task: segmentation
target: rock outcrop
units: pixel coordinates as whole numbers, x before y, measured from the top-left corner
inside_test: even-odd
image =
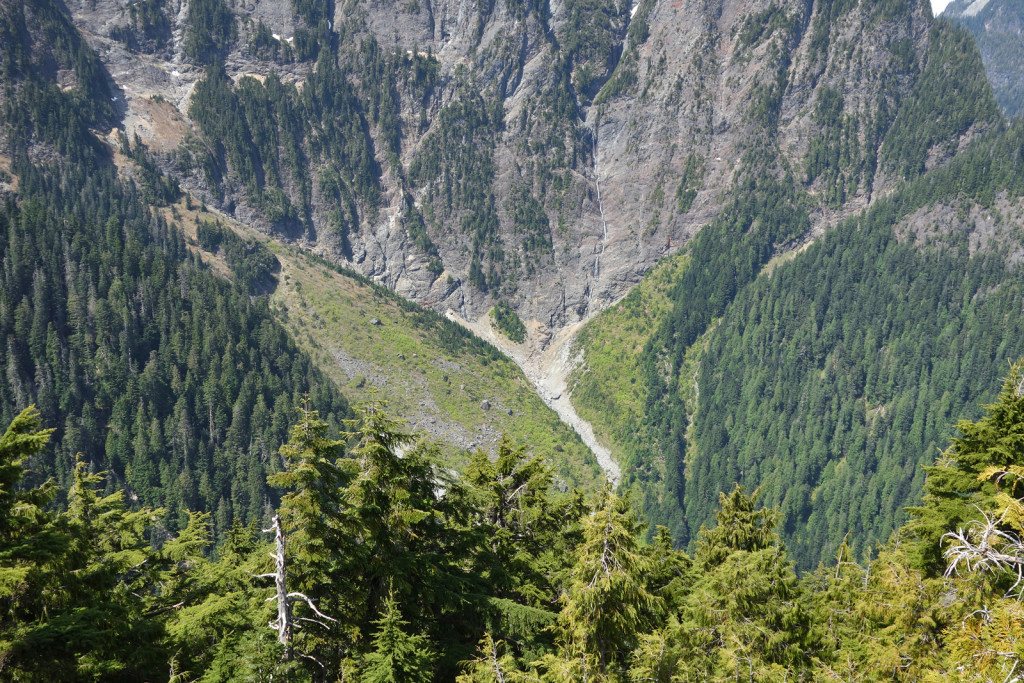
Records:
[[[126,124],[188,188],[245,223],[285,236],[369,276],[409,298],[469,320],[480,319],[496,300],[508,301],[526,323],[531,349],[543,348],[557,333],[619,300],[663,256],[680,249],[734,197],[765,177],[793,187],[810,213],[811,236],[887,192],[908,170],[887,136],[907,117],[921,115],[908,107],[942,41],[925,0],[881,3],[851,0],[643,0],[634,6],[603,0],[465,2],[461,0],[362,1],[330,4],[329,17],[297,12],[290,4],[260,0],[235,5],[231,38],[218,60],[232,79],[272,77],[301,94],[326,50],[359,101],[354,112],[373,158],[372,199],[341,172],[336,187],[326,180],[332,160],[317,157],[318,134],[307,127],[290,152],[282,136],[270,153],[298,160],[303,169],[261,156],[268,169],[247,185],[231,155],[221,153],[215,173],[183,173],[182,150],[212,149],[223,142],[190,117],[192,97],[207,72],[189,56],[191,9],[187,0],[165,0],[160,6],[167,24],[148,29],[120,0],[75,0],[68,5],[76,22],[106,62],[123,102]],[[910,153],[922,167],[939,164],[992,119],[970,115],[960,123],[925,135]],[[827,159],[843,157],[843,171]]]

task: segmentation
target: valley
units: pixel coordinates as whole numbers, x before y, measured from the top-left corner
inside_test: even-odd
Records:
[[[733,328],[719,325],[767,276],[802,270],[825,238],[882,204],[899,204],[909,182],[935,173],[1003,125],[977,54],[950,23],[934,23],[924,2],[714,3],[702,6],[645,1],[627,9],[610,2],[574,0],[545,6],[502,2],[473,15],[444,2],[394,11],[385,3],[329,4],[300,14],[263,1],[225,15],[218,2],[178,3],[161,37],[125,36],[125,16],[109,1],[70,6],[76,24],[100,54],[124,103],[124,127],[195,200],[274,242],[286,275],[271,298],[273,312],[323,371],[355,397],[391,386],[396,408],[415,426],[462,450],[471,444],[493,449],[502,431],[541,439],[566,481],[593,483],[593,460],[578,450],[581,438],[609,480],[635,492],[649,521],[669,526],[679,543],[690,544],[714,510],[716,492],[736,480],[753,486],[773,481],[770,450],[794,448],[778,435],[739,460],[706,441],[716,395],[712,354]],[[289,254],[303,251],[339,265],[472,330],[518,364],[537,396],[521,399],[501,370],[459,367],[464,379],[438,383],[437,349],[394,339],[381,348],[349,321],[384,318],[334,275],[292,268]],[[803,477],[807,488],[772,489],[767,502],[786,508],[786,542],[817,550],[797,553],[806,568],[834,549],[848,527],[830,518],[813,522],[812,491],[830,490],[834,464],[871,447],[869,439],[821,458]],[[921,487],[921,472],[908,469],[887,501],[886,522],[867,522],[859,549],[887,536]],[[898,400],[857,382],[839,412]],[[576,432],[549,440],[528,424],[549,424],[548,407]],[[509,312],[526,333],[520,342],[494,323],[494,308]],[[630,297],[652,277],[654,309],[641,312]],[[976,384],[989,386],[1013,344],[1001,349]],[[807,523],[829,528],[827,541],[809,541],[800,529]],[[979,395],[961,393],[952,415],[978,403]],[[909,448],[927,461],[934,435]],[[764,371],[740,362],[729,371],[744,377]],[[714,460],[712,479],[701,479],[705,456]],[[325,62],[315,47],[329,44],[335,56]],[[622,316],[644,317],[625,328],[613,321]],[[874,477],[875,456],[856,477]],[[850,479],[832,495],[850,495]],[[939,434],[950,429],[921,417]]]
[[[957,0],[937,19],[926,0],[287,0],[0,0],[0,423],[0,603],[0,680],[436,682],[561,681],[1011,681],[1024,668],[1024,627],[1018,570],[1024,563],[1024,196],[1024,120],[1014,118],[1019,12],[1011,0]]]

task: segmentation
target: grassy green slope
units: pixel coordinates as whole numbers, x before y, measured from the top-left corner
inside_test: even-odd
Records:
[[[417,306],[411,305],[379,286],[359,281],[323,262],[279,245],[277,251],[282,264],[280,283],[272,298],[272,308],[302,347],[353,399],[386,398],[393,413],[410,420],[417,426],[461,445],[492,448],[503,433],[545,455],[567,484],[591,489],[599,484],[602,476],[593,457],[577,435],[542,402],[520,369],[496,349],[456,325]]]
[[[280,262],[277,287],[270,295],[270,309],[312,361],[353,400],[386,399],[390,413],[410,421],[410,426],[455,445],[457,466],[465,449],[493,448],[503,433],[547,459],[567,486],[595,490],[604,480],[595,459],[577,435],[544,404],[520,369],[495,348],[465,329],[361,277],[293,247],[277,242],[225,217],[186,207],[184,200],[172,209],[190,239],[194,238],[196,221],[216,220],[248,239],[265,240]],[[224,275],[229,272],[220,259],[204,253],[204,260]]]
[[[611,449],[623,472],[622,487],[642,503],[646,516],[652,525],[662,524],[669,527],[677,538],[684,532],[681,505],[682,500],[659,482],[677,481],[682,473],[681,460],[682,452],[667,453],[661,448],[663,440],[648,418],[651,392],[645,377],[664,374],[646,372],[643,364],[650,354],[644,353],[645,345],[672,310],[671,290],[689,261],[689,255],[681,254],[665,259],[654,269],[619,303],[603,312],[580,331],[576,343],[582,354],[582,361],[570,379],[572,401],[580,416],[592,424],[599,441]],[[693,373],[683,371],[680,376],[679,394],[694,396]],[[697,343],[685,364],[692,368],[704,345]]]

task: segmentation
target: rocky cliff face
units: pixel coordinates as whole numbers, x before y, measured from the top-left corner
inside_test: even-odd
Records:
[[[1024,108],[1024,4],[1018,0],[956,0],[948,5],[942,16],[965,26],[973,35],[984,62],[987,74],[1001,108],[1009,116],[1017,116]]]
[[[231,7],[220,0],[70,0],[71,14],[113,74],[129,135],[137,132],[166,169],[208,202],[263,231],[276,231],[436,309],[478,321],[496,300],[508,300],[527,324],[529,348],[544,347],[556,333],[617,301],[660,257],[684,247],[729,199],[770,182],[788,187],[810,217],[810,231],[790,243],[803,241],[888,191],[901,177],[940,163],[995,119],[977,110],[917,134],[910,146],[892,133],[915,126],[926,112],[915,94],[931,69],[939,69],[948,35],[934,28],[926,1],[643,0],[636,5],[610,0],[407,0],[356,0],[324,6],[252,0]],[[202,62],[220,65],[231,81],[203,90],[219,66],[205,71]],[[196,104],[197,91],[212,102],[204,118]],[[215,95],[237,104],[217,110]],[[232,128],[231,117],[244,118],[242,129]]]

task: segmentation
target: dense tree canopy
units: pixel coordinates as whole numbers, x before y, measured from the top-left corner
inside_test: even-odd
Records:
[[[272,541],[236,523],[216,550],[211,545],[209,514],[194,513],[180,532],[168,534],[165,510],[128,507],[122,492],[102,493],[103,476],[79,459],[61,513],[47,508],[58,488],[52,480],[33,485],[32,465],[51,437],[33,408],[17,415],[0,441],[0,643],[0,675],[21,680],[162,680],[181,676],[206,680],[288,680],[460,681],[813,680],[1002,680],[1024,657],[1017,571],[1024,566],[1024,507],[1017,484],[1024,475],[1022,374],[1015,365],[1000,396],[979,421],[961,423],[962,434],[929,475],[928,493],[911,524],[895,532],[870,563],[858,564],[844,542],[835,560],[799,578],[778,535],[780,514],[737,486],[720,496],[715,525],[701,529],[693,559],[676,549],[664,528],[646,545],[629,500],[605,489],[588,502],[553,488],[549,469],[506,441],[495,461],[478,452],[464,477],[452,478],[432,459],[433,446],[410,436],[376,404],[361,412],[345,445],[309,405],[301,407],[284,453],[287,467],[270,478],[285,491],[279,511],[285,521],[271,558],[282,552],[289,571],[276,575],[268,556]],[[282,576],[293,604],[290,629],[268,628],[275,593],[274,576]],[[978,503],[950,513],[948,500],[965,497]],[[936,537],[936,519],[955,524]],[[944,557],[938,564],[924,548]]]

